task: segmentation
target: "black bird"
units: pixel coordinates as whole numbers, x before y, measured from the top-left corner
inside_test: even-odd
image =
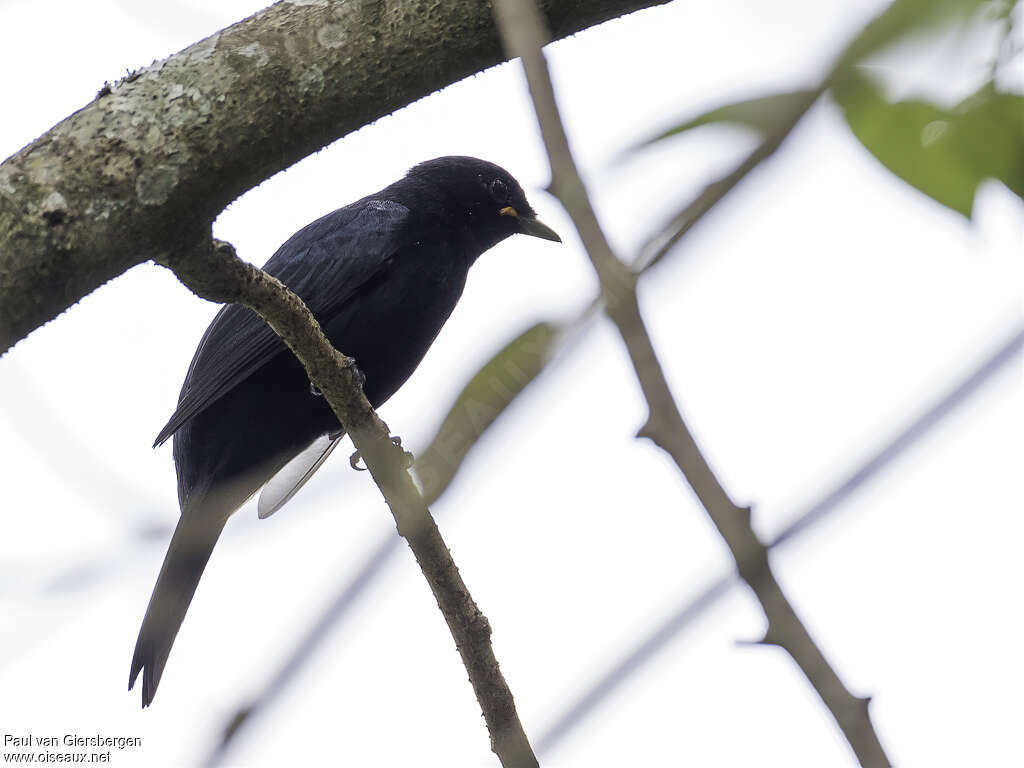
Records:
[[[334,346],[354,359],[365,377],[364,393],[375,408],[382,404],[411,376],[460,298],[470,265],[485,251],[516,232],[560,242],[559,235],[538,220],[516,179],[497,165],[471,157],[442,157],[416,165],[404,178],[376,193],[318,219],[292,236],[263,267],[304,299]],[[303,368],[270,328],[248,308],[230,304],[217,314],[198,345],[181,391],[176,411],[156,438],[157,446],[172,436],[181,514],[141,626],[131,666],[129,689],[142,671],[142,706],[151,703],[176,636],[205,567],[228,517],[260,488],[259,517],[266,517],[286,502],[321,464],[345,431],[323,398],[312,388]]]

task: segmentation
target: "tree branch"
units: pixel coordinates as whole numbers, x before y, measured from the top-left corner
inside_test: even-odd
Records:
[[[1003,344],[965,377],[958,380],[950,390],[896,434],[879,450],[845,473],[831,489],[801,511],[767,543],[769,549],[782,548],[844,506],[845,502],[913,448],[959,407],[963,405],[997,374],[1020,357],[1024,346],[1024,326],[1018,326]],[[687,595],[668,617],[646,632],[642,641],[615,662],[580,693],[535,741],[537,752],[542,756],[556,746],[598,705],[612,696],[619,687],[728,592],[734,580],[734,574],[730,573],[708,582],[695,598]]]
[[[491,746],[505,768],[532,768],[537,764],[490,643],[490,625],[473,600],[426,505],[407,470],[407,456],[390,438],[390,431],[366,400],[353,361],[335,350],[304,303],[278,280],[238,258],[229,244],[209,239],[203,248],[176,253],[162,262],[174,271],[182,282],[199,296],[214,301],[240,303],[257,312],[273,328],[302,362],[312,383],[321,391],[340,422],[344,424],[393,514],[400,534],[406,539],[447,622],[479,702],[491,737]]]
[[[731,551],[739,573],[758,599],[769,623],[764,642],[780,645],[790,653],[832,714],[864,768],[890,765],[872,726],[868,710],[868,700],[852,696],[813,641],[773,575],[766,548],[751,528],[749,508],[739,508],[730,498],[703,457],[674,400],[640,314],[635,287],[636,276],[616,257],[601,229],[575,165],[559,112],[542,47],[548,36],[533,0],[495,0],[495,16],[508,54],[521,57],[551,166],[552,178],[551,188],[572,218],[600,280],[607,304],[606,312],[622,336],[649,408],[649,418],[638,435],[650,438],[673,458]]]
[[[480,0],[405,0],[400,3],[366,0],[338,3],[321,0],[284,0],[102,90],[95,99],[0,165],[0,353],[107,281],[138,263],[201,247],[214,219],[232,200],[270,176],[338,138],[470,74],[499,63],[503,58],[487,3]],[[579,0],[570,4],[550,1],[550,22],[559,37],[665,0]]]
[[[654,266],[666,256],[677,242],[681,239],[752,171],[762,162],[773,155],[808,111],[827,90],[830,80],[826,80],[815,89],[807,92],[806,96],[779,123],[732,171],[707,185],[701,193],[685,208],[669,220],[657,235],[644,244],[632,265],[635,271],[642,272]]]

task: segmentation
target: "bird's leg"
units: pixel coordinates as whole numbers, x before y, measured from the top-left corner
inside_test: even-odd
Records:
[[[350,466],[357,471],[366,471],[366,467],[358,466],[361,459],[361,454],[357,449],[350,457]],[[414,463],[414,457],[412,453],[403,450],[403,468],[408,469],[412,467]],[[391,436],[390,439],[396,447],[401,449],[402,445],[401,437],[397,436]]]

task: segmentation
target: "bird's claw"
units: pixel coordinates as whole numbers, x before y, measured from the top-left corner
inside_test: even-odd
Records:
[[[413,454],[410,452],[403,450],[403,460],[402,465],[404,469],[408,470],[413,466],[415,458]],[[401,449],[402,447],[402,440],[400,436],[391,436],[390,439],[395,446]]]
[[[365,389],[366,377],[354,359],[350,358],[350,367],[355,377],[360,389]],[[318,397],[323,397],[323,392],[312,382],[310,382],[310,391],[313,396]]]
[[[353,358],[350,358],[350,366],[355,377],[359,385],[360,389],[365,389],[366,377],[364,373]]]
[[[350,457],[349,461],[351,467],[357,471],[366,471],[368,467],[359,466],[359,463],[362,459],[361,454],[357,449]],[[402,465],[404,469],[409,469],[413,466],[415,457],[412,453],[402,450],[403,458]],[[397,447],[401,449],[402,445],[402,439],[398,436],[392,436],[388,439]]]

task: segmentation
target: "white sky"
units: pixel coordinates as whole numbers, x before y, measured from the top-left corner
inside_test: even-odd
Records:
[[[262,685],[337,588],[395,526],[367,476],[348,470],[345,447],[286,510],[261,524],[248,504],[227,528],[179,636],[153,707],[143,713],[125,685],[136,634],[166,545],[166,534],[140,541],[139,526],[173,524],[177,511],[170,449],[148,447],[171,410],[196,342],[216,308],[189,295],[167,271],[145,264],[105,287],[0,358],[0,461],[4,486],[0,548],[0,734],[141,736],[143,748],[112,756],[119,766],[193,765],[204,757],[231,712]],[[996,183],[982,188],[971,224],[894,179],[852,140],[833,106],[814,110],[782,152],[726,202],[643,287],[644,310],[676,395],[716,470],[735,499],[754,504],[759,531],[772,533],[997,347],[1023,319],[1022,203]],[[901,766],[1024,765],[1020,603],[1024,373],[1019,360],[816,531],[773,559],[783,584],[823,650],[855,693],[874,695],[873,716],[891,758]],[[645,413],[623,351],[610,327],[603,324],[536,385],[486,439],[435,511],[464,578],[494,627],[494,645],[528,733],[536,740],[580,691],[685,599],[729,566],[722,546],[672,465],[655,449],[632,438]],[[879,2],[723,3],[672,3],[553,45],[553,71],[570,133],[607,229],[624,254],[751,144],[750,136],[709,128],[626,162],[614,162],[629,144],[706,105],[808,83]],[[518,66],[503,66],[454,86],[319,152],[236,201],[215,226],[247,258],[260,264],[299,226],[397,178],[413,163],[442,154],[473,154],[503,164],[524,183],[542,217],[566,238],[563,248],[524,238],[504,243],[477,263],[459,307],[420,368],[381,413],[409,447],[424,446],[453,395],[484,358],[535,319],[568,316],[595,291],[590,267],[563,212],[542,190],[546,167]],[[245,732],[228,758],[232,765],[495,765],[479,711],[445,624],[405,547],[281,699]],[[541,761],[554,766],[697,765],[821,766],[854,764],[838,730],[792,662],[780,650],[736,646],[764,629],[749,594],[736,588],[724,602],[673,643]],[[91,99],[103,82],[169,54],[260,7],[261,2],[41,2],[0,1],[0,155],[5,157]],[[885,61],[898,91],[960,96],[984,78],[987,62],[975,36]],[[47,587],[73,566],[71,583]]]

